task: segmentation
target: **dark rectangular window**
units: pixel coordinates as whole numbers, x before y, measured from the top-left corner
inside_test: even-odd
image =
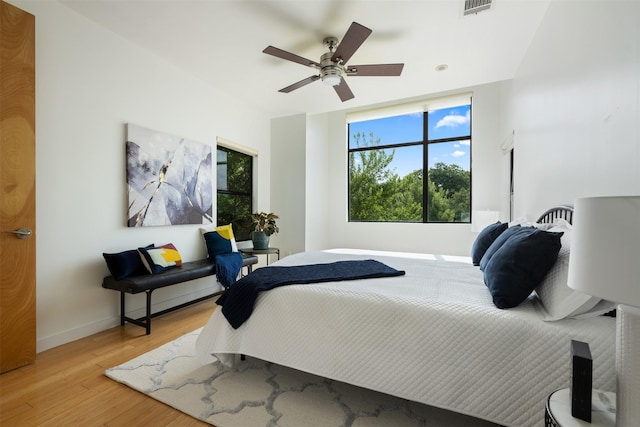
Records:
[[[235,238],[239,241],[250,239],[250,217],[252,210],[253,190],[252,186],[253,178],[253,160],[252,156],[224,147],[218,146],[217,153],[217,225],[224,225],[232,223]]]
[[[446,222],[469,223],[471,202],[471,103],[465,105],[349,123],[348,135],[349,201],[349,221],[416,222]]]

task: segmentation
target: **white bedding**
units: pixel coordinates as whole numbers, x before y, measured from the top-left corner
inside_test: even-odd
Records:
[[[514,309],[500,310],[494,306],[479,269],[472,266],[469,258],[444,256],[338,249],[290,255],[273,265],[297,265],[329,262],[346,259],[376,259],[392,267],[406,271],[406,276],[339,282],[285,286],[259,294],[252,317],[238,329],[233,329],[217,307],[197,341],[198,354],[207,362],[213,353],[225,363],[232,363],[235,354],[245,354],[304,371],[510,426],[544,426],[544,400],[552,391],[569,386],[570,358],[570,340],[575,339],[589,343],[593,358],[593,388],[614,391],[615,319],[603,316],[579,320],[569,319],[556,322],[543,322],[530,299]]]

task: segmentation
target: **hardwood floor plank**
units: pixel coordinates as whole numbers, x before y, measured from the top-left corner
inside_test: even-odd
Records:
[[[128,323],[67,344],[39,353],[34,364],[0,375],[0,423],[3,427],[56,426],[123,426],[132,427],[153,425],[172,426],[206,426],[206,424],[110,379],[102,374],[106,369],[115,366],[171,341],[204,325],[215,308],[215,303],[210,300],[152,319],[152,335],[146,335],[143,328]]]

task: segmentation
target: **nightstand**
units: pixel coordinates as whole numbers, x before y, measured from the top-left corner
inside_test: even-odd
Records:
[[[611,392],[606,392],[594,389],[592,392],[592,419],[591,423],[575,418],[571,414],[571,400],[569,387],[555,391],[547,398],[545,416],[545,427],[615,427],[616,423],[616,394]]]

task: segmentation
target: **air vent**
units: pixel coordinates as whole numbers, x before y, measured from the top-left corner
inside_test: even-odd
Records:
[[[465,0],[464,5],[464,15],[475,14],[482,11],[490,9],[492,4],[492,0]]]

